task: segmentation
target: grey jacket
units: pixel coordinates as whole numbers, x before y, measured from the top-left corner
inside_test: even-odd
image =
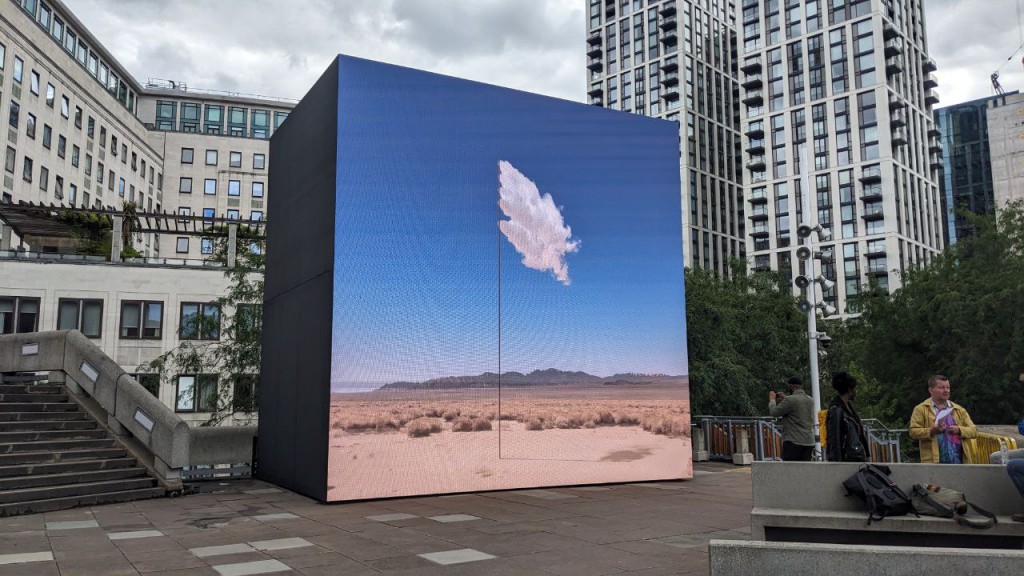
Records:
[[[769,412],[774,417],[781,417],[782,431],[782,441],[804,446],[811,446],[815,444],[813,431],[814,421],[814,400],[802,390],[798,389],[777,404],[773,399],[769,403]]]

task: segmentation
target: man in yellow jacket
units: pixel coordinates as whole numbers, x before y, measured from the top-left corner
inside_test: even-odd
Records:
[[[909,427],[910,438],[919,440],[921,463],[963,463],[971,460],[972,444],[961,441],[977,437],[978,431],[966,410],[950,401],[950,384],[947,377],[939,375],[929,377],[928,386],[930,397],[914,408]]]

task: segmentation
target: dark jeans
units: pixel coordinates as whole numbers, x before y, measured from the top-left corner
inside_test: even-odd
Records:
[[[814,447],[813,445],[809,446],[798,445],[792,442],[787,441],[783,442],[782,455],[782,461],[811,461],[812,459]],[[1020,461],[1024,464],[1024,459]]]
[[[1016,488],[1021,495],[1024,496],[1024,459],[1011,459],[1007,464],[1007,471]]]

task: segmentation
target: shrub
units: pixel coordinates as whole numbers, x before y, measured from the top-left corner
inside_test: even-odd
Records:
[[[452,422],[452,430],[455,432],[469,432],[473,431],[473,421],[466,417],[459,417]]]
[[[487,431],[492,430],[492,426],[490,421],[484,418],[474,418],[472,421],[472,427],[473,431]]]
[[[456,409],[457,410],[447,410],[443,412],[442,417],[446,421],[452,421],[460,416],[460,411]]]
[[[530,430],[535,431],[544,429],[544,423],[539,419],[535,418],[530,420],[526,423],[526,430]]]
[[[407,432],[410,437],[423,437],[428,436],[433,433],[440,433],[442,430],[442,425],[440,419],[435,418],[421,417],[409,422],[407,426]]]

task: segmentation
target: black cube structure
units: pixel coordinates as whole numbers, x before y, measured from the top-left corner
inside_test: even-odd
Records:
[[[692,475],[688,392],[677,124],[344,56],[337,58],[272,137],[258,454],[259,477],[326,502],[485,490],[685,478]]]

